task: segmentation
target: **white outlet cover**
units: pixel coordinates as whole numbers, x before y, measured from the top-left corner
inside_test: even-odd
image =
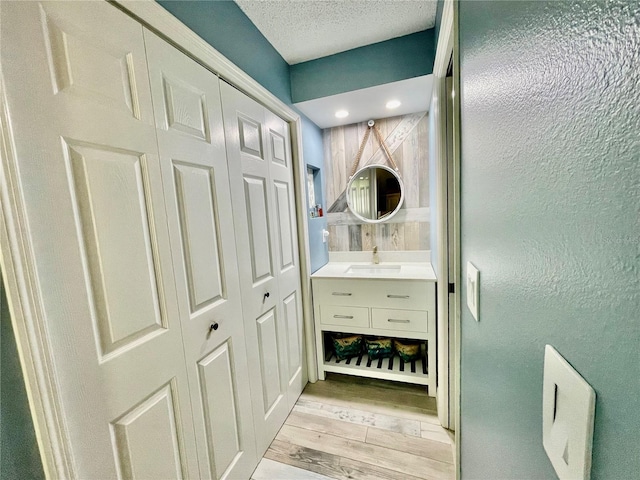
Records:
[[[543,446],[560,480],[589,480],[591,469],[592,441],[593,437],[595,408],[595,391],[552,346],[546,344],[544,362],[543,397]]]
[[[479,321],[479,271],[474,265],[467,261],[466,276],[467,300],[467,305],[476,321]]]

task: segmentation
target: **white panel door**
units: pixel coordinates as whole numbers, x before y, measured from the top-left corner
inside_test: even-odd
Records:
[[[277,274],[279,295],[279,310],[282,316],[282,324],[281,355],[286,385],[289,409],[293,408],[306,382],[306,377],[303,373],[302,348],[303,342],[302,302],[301,295],[299,258],[293,175],[289,126],[286,122],[265,108],[266,143],[267,157],[269,161],[269,172],[274,201],[274,214],[270,217],[275,234],[275,243],[277,247],[277,260],[275,268]]]
[[[263,454],[281,426],[303,388],[302,359],[302,322],[300,298],[298,257],[291,177],[290,142],[286,123],[228,84],[221,82],[222,99],[237,245],[241,254],[238,258],[242,291],[254,417],[259,455]]]
[[[57,386],[61,394],[62,419],[70,442],[74,474],[81,479],[115,478],[166,479],[198,477],[198,466],[189,391],[166,220],[163,190],[141,25],[106,2],[0,2],[2,72],[15,156],[5,159],[18,181],[15,193],[19,194],[26,210],[26,231],[35,275],[32,279],[45,320],[45,334],[52,351]]]
[[[236,252],[218,78],[213,74],[146,29],[145,36],[162,172],[163,176],[187,366],[191,388],[193,413],[199,453],[201,479],[249,478],[258,461],[253,434],[253,425]]]

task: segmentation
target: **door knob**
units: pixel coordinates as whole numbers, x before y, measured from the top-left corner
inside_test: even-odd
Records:
[[[218,329],[219,328],[219,324],[216,322],[215,322],[210,325],[209,332],[211,332]]]
[[[264,295],[263,301],[270,297],[270,293],[268,292],[267,291]]]

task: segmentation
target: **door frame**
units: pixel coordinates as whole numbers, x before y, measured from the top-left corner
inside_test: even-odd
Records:
[[[35,272],[26,219],[26,210],[17,178],[15,152],[6,95],[4,79],[0,69],[0,262],[31,413],[46,478],[77,479],[69,438],[62,413],[60,392],[53,361],[53,357],[44,328],[46,321],[42,307],[41,293],[34,280]],[[316,381],[317,377],[314,331],[311,303],[309,236],[306,218],[306,167],[303,156],[301,116],[263,87],[153,0],[114,0],[112,4],[137,20],[143,25],[167,40],[181,51],[285,120],[290,126],[300,267],[304,329],[303,380]]]
[[[46,478],[75,478],[69,440],[60,403],[61,397],[54,370],[50,346],[44,333],[45,320],[39,291],[34,280],[35,272],[33,257],[26,226],[26,212],[17,178],[13,139],[9,117],[4,78],[0,72],[0,262],[12,324],[31,414],[44,471]]]
[[[438,324],[438,377],[437,400],[439,420],[444,427],[455,430],[456,458],[456,478],[460,478],[460,284],[460,123],[459,66],[457,16],[457,5],[455,0],[445,0],[444,4],[433,72],[434,82],[430,114],[434,116],[436,166],[437,230],[437,248],[438,292],[437,298]],[[446,79],[451,61],[453,65],[453,116],[452,139],[447,139],[446,92]],[[447,141],[451,142],[451,155],[447,155]],[[449,283],[454,284],[454,293],[449,292]],[[453,207],[449,209],[449,201],[453,202]]]

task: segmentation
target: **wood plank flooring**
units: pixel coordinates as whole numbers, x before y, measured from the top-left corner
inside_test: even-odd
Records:
[[[450,480],[455,477],[453,461],[453,445],[451,433],[441,427],[437,419],[435,399],[427,396],[423,387],[400,383],[328,373],[327,380],[307,385],[290,415],[253,475],[253,480],[319,480],[334,479],[367,480]]]

